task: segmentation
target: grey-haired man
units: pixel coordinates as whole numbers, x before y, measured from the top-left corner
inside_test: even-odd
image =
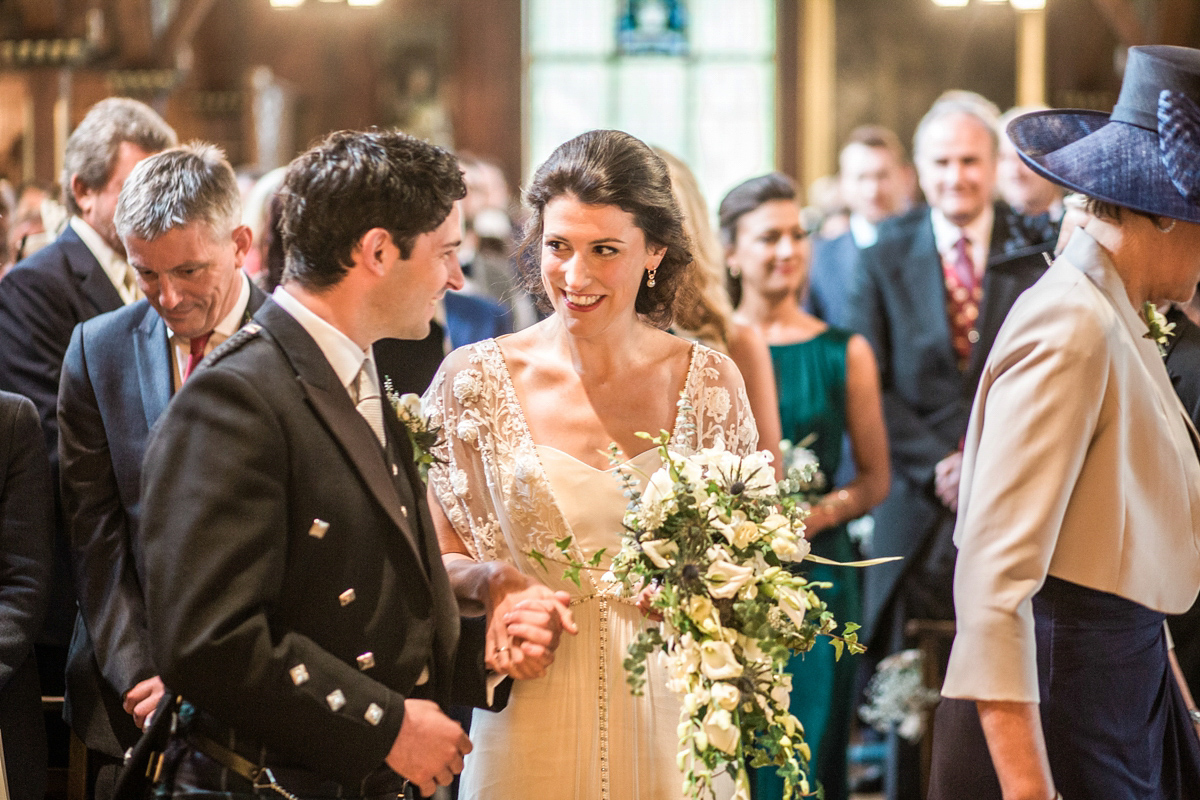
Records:
[[[114,228],[119,234],[145,299],[77,326],[64,360],[58,405],[62,491],[79,604],[79,618],[68,665],[68,686],[74,730],[87,742],[92,731],[110,728],[122,751],[131,746],[164,692],[150,653],[145,606],[136,562],[142,458],[150,430],[178,388],[207,352],[234,333],[266,299],[240,269],[252,239],[248,228],[240,224],[240,200],[233,170],[215,146],[192,145],[165,151],[140,162],[127,179],[116,206]],[[105,798],[120,763],[106,747],[107,766],[97,778],[96,797]]]

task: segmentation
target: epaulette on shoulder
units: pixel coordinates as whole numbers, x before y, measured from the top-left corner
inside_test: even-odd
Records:
[[[263,329],[261,325],[255,322],[249,322],[237,331],[224,342],[217,346],[202,362],[202,366],[211,366],[226,356],[236,351],[258,336]]]

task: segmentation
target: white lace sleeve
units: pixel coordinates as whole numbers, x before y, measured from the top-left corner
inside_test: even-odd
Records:
[[[455,350],[443,363],[423,399],[425,409],[433,424],[442,426],[442,441],[433,451],[438,460],[429,470],[429,481],[444,513],[470,553],[477,560],[492,560],[498,558],[499,526],[487,488],[495,457],[493,401],[495,392],[495,377],[486,371],[478,345]]]
[[[727,356],[701,345],[695,345],[685,392],[687,402],[681,410],[681,424],[677,425],[675,445],[694,450],[713,446],[720,440],[729,451],[744,455],[753,452],[758,445],[758,434],[742,376],[733,361]]]

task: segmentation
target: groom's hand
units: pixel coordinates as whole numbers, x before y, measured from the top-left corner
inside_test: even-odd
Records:
[[[442,713],[438,705],[428,700],[408,699],[405,703],[405,712],[400,731],[386,759],[387,765],[400,775],[416,785],[423,797],[433,796],[437,786],[448,786],[455,776],[463,770],[463,757],[472,750],[472,744],[458,723]]]
[[[530,679],[543,676],[552,662],[562,632],[577,633],[578,629],[569,608],[570,596],[564,592],[554,592],[542,584],[530,583],[523,589],[507,592],[492,605],[488,627],[486,656],[488,668],[516,679]]]

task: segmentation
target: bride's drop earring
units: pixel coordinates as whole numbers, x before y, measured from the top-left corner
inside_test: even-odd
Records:
[[[649,270],[647,274],[647,287],[652,288],[656,287],[656,277],[657,267]]]

